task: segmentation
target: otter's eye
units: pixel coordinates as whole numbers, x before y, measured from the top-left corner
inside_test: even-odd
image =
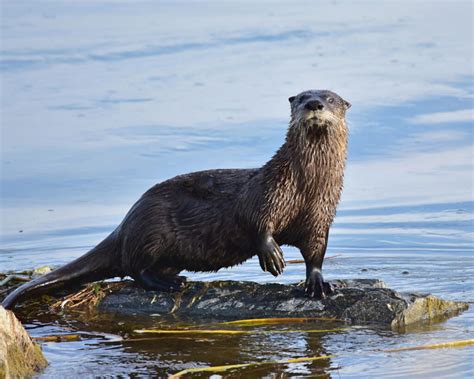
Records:
[[[334,99],[330,97],[330,98],[327,99],[327,102],[331,104],[334,103]]]

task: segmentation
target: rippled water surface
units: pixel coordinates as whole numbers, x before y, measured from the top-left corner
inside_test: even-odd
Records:
[[[473,111],[472,2],[335,2],[323,5],[311,2],[263,3],[127,2],[3,1],[2,5],[1,206],[0,272],[62,264],[84,253],[111,232],[137,198],[152,184],[181,173],[210,168],[257,167],[267,161],[283,141],[289,114],[288,97],[308,88],[329,88],[354,104],[348,113],[350,148],[343,196],[331,235],[324,270],[327,278],[381,278],[395,290],[429,292],[447,299],[473,302]],[[256,328],[265,330],[288,329],[297,332],[222,336],[162,337],[149,339],[133,334],[135,327],[157,326],[162,320],[147,315],[128,318],[111,315],[21,316],[33,336],[81,332],[82,341],[42,344],[50,364],[41,377],[130,376],[164,376],[192,367],[281,360],[299,357],[331,355],[320,361],[250,367],[231,372],[228,377],[428,377],[461,378],[474,376],[473,347],[386,353],[386,349],[473,338],[473,310],[449,320],[401,333],[375,328],[351,328],[343,332],[313,335],[303,329],[336,327],[319,323]],[[276,280],[260,271],[257,260],[250,260],[241,266],[213,274],[189,274],[198,280],[229,279],[264,282]],[[286,284],[304,279],[303,265],[290,265],[277,281]],[[212,325],[216,320],[176,320],[167,322]],[[300,258],[297,249],[283,248],[288,259]]]

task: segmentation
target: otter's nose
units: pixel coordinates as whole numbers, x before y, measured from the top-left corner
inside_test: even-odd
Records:
[[[305,109],[314,111],[318,110],[322,110],[324,107],[322,103],[318,100],[310,100],[312,101],[308,101],[305,105]]]

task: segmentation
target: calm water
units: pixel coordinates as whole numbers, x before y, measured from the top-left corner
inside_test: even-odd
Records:
[[[474,302],[473,169],[473,2],[416,2],[356,3],[340,1],[324,5],[308,2],[292,2],[287,4],[142,2],[2,1],[1,208],[0,271],[62,264],[80,255],[112,231],[136,199],[153,184],[177,174],[206,168],[256,167],[268,160],[283,140],[289,116],[288,97],[308,88],[330,88],[354,104],[347,116],[351,131],[349,160],[343,197],[331,236],[325,271],[327,278],[383,278],[394,290],[430,292],[448,299]],[[129,376],[166,375],[190,367],[253,362],[332,354],[331,360],[247,369],[233,373],[230,377],[418,377],[464,378],[474,376],[474,348],[384,354],[379,350],[474,338],[474,311],[470,310],[455,318],[403,334],[370,328],[355,328],[338,334],[263,334],[189,339],[167,338],[130,342],[121,339],[139,337],[130,332],[136,327],[155,326],[161,321],[155,317],[82,316],[72,315],[49,318],[29,316],[23,319],[33,336],[80,331],[83,341],[42,344],[50,364],[41,377]],[[214,274],[190,275],[196,279],[275,280],[261,271],[253,259],[239,267]],[[304,278],[302,265],[291,265],[277,281],[287,284]],[[300,258],[296,249],[284,248],[287,259]],[[322,326],[283,326],[290,329]]]

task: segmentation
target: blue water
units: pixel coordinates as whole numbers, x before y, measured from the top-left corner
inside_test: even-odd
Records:
[[[328,278],[368,277],[383,278],[391,287],[401,291],[419,290],[452,299],[474,302],[472,276],[474,268],[473,123],[473,2],[357,2],[340,1],[324,5],[312,2],[270,3],[132,2],[3,1],[2,5],[1,120],[1,190],[0,271],[62,264],[84,253],[115,228],[135,200],[150,186],[174,175],[209,168],[258,167],[268,160],[283,141],[289,117],[288,97],[308,88],[327,88],[335,91],[353,104],[347,116],[351,134],[344,192],[331,234],[325,271]],[[364,329],[318,340],[318,346],[341,355],[361,349],[363,357],[336,359],[322,369],[306,363],[284,367],[280,373],[350,377],[410,376],[467,377],[473,373],[471,348],[439,352],[429,351],[383,356],[372,353],[378,349],[473,337],[472,310],[460,316],[419,333],[381,335]],[[129,351],[126,345],[111,349],[92,336],[87,342],[47,344],[43,347],[51,363],[44,377],[110,371],[111,375],[143,373],[154,367],[167,374],[192,365],[221,363],[212,348],[204,358],[194,347],[175,346],[166,353],[142,346]],[[212,274],[194,274],[197,279],[275,280],[260,271],[255,259],[239,267]],[[253,341],[243,350],[246,343],[235,341],[228,344],[245,361],[266,359],[273,341]],[[303,356],[320,351],[309,340],[285,337],[281,355]],[[304,268],[294,264],[277,281],[286,283],[303,279]],[[32,335],[45,334],[57,329],[48,323],[30,324]],[[79,354],[85,362],[73,372],[65,357]],[[299,258],[298,250],[284,247],[286,258]],[[271,374],[269,370],[248,374],[257,377]],[[94,327],[79,326],[79,331],[94,332]],[[406,373],[401,367],[415,367]]]

